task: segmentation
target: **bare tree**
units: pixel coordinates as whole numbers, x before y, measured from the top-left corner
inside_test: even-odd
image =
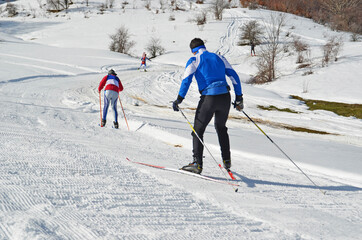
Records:
[[[253,20],[246,23],[240,28],[242,32],[241,36],[240,37],[240,42],[243,42],[243,40],[247,40],[249,45],[252,41],[255,44],[260,44],[260,41],[263,34],[263,30],[261,26],[257,21]]]
[[[343,45],[343,41],[341,37],[333,36],[335,37],[331,37],[328,41],[322,48],[323,52],[322,65],[323,67],[328,65],[329,62],[335,60],[333,61],[338,61],[338,55]]]
[[[161,45],[161,40],[158,38],[152,37],[147,45],[146,50],[150,53],[151,57],[152,58],[156,57],[158,53],[158,55],[162,55],[165,51],[165,50]]]
[[[259,57],[256,64],[258,68],[258,72],[254,79],[254,83],[263,83],[270,82],[276,79],[277,63],[280,59],[280,55],[283,51],[280,40],[281,34],[281,30],[285,23],[286,19],[285,14],[271,14],[268,24],[264,23],[265,24],[266,38],[266,42],[262,45],[260,47],[259,53]]]
[[[118,29],[117,29],[116,33],[112,35],[110,35],[110,37],[112,41],[109,47],[111,51],[119,52],[121,53],[128,54],[129,50],[135,45],[135,42],[130,40],[131,35],[130,34],[128,30],[125,26],[122,26]]]
[[[47,7],[48,11],[53,12],[59,12],[69,8],[69,7],[72,3],[72,1],[68,0],[47,0]]]
[[[223,11],[227,8],[228,8],[229,4],[227,1],[223,0],[213,0],[211,3],[211,9],[215,16],[216,20],[222,20]]]
[[[204,10],[200,12],[196,14],[196,15],[192,21],[196,22],[197,25],[202,25],[206,24],[207,20],[207,12],[208,11]]]

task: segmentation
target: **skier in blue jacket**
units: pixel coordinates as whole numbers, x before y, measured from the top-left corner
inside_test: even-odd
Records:
[[[230,88],[226,80],[225,74],[230,78],[234,88],[236,98],[233,106],[240,112],[243,108],[243,103],[242,90],[240,80],[237,74],[228,61],[222,56],[207,51],[203,41],[198,38],[191,40],[190,46],[191,50],[194,55],[187,62],[183,78],[177,98],[173,103],[173,111],[179,111],[178,105],[182,102],[186,95],[193,78],[195,76],[201,96],[197,107],[194,122],[194,129],[202,141],[206,127],[214,116],[214,123],[218,137],[224,166],[226,169],[230,169],[231,165],[230,146],[226,123],[228,118],[231,102],[231,96],[229,92]],[[193,132],[193,161],[181,169],[199,174],[202,172],[203,160],[203,152],[204,146]]]

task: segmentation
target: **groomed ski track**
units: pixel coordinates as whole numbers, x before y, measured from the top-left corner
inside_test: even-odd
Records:
[[[231,137],[233,157],[232,168],[245,185],[236,193],[228,186],[135,165],[124,160],[127,156],[136,161],[146,160],[164,166],[179,167],[189,162],[191,154],[190,129],[179,114],[172,112],[169,102],[176,96],[183,68],[154,62],[150,72],[142,73],[136,71],[139,61],[103,51],[60,49],[41,45],[23,44],[20,49],[15,40],[0,44],[1,56],[0,63],[4,68],[8,77],[0,82],[1,123],[0,128],[0,239],[228,239],[354,239],[362,234],[361,225],[362,186],[348,178],[336,177],[308,164],[302,164],[313,179],[327,194],[323,195],[267,142],[260,133],[248,124],[231,122],[229,129]],[[132,131],[128,131],[120,111],[120,129],[99,128],[99,111],[97,86],[102,76],[111,68],[122,73],[122,81],[127,89],[121,96]],[[311,149],[313,145],[324,145],[323,139],[294,135],[293,142],[281,132],[274,132],[273,137],[289,149]],[[215,156],[219,156],[214,130],[211,123],[205,138]],[[218,176],[219,170],[206,154],[204,174]],[[194,83],[190,90],[194,92],[185,101],[185,107],[193,107],[199,96]],[[338,154],[338,143],[334,151],[330,144],[325,146],[333,154]],[[348,144],[345,151],[358,148]],[[193,113],[190,109],[187,113],[192,120]],[[41,54],[51,50],[53,55]],[[19,50],[23,55],[11,54]],[[297,156],[303,155],[305,150],[301,150]],[[15,71],[21,67],[21,72]]]

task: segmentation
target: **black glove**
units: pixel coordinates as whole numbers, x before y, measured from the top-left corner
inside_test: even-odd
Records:
[[[236,110],[241,111],[242,111],[244,107],[243,101],[243,97],[241,94],[240,96],[236,96],[236,98],[234,104],[234,108],[236,108]]]
[[[183,99],[179,94],[177,98],[174,102],[173,100],[173,110],[175,111],[179,111],[179,109],[178,104],[179,104],[183,101],[184,97]]]

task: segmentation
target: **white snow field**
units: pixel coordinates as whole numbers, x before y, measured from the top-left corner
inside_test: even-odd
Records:
[[[362,42],[349,42],[349,33],[334,32],[307,19],[290,15],[283,31],[299,36],[311,46],[314,66],[312,75],[303,76],[303,70],[296,70],[296,55],[285,56],[280,63],[278,80],[266,85],[251,85],[246,82],[257,70],[254,64],[257,57],[251,57],[248,46],[242,47],[237,45],[240,26],[250,20],[267,23],[270,11],[235,8],[225,10],[223,21],[216,21],[210,12],[208,23],[201,29],[191,20],[197,12],[210,5],[199,5],[189,1],[179,1],[179,6],[187,11],[170,11],[169,7],[157,14],[159,1],[151,1],[151,12],[144,7],[144,1],[134,0],[121,10],[121,2],[115,1],[113,8],[99,14],[98,6],[103,2],[92,1],[87,7],[84,2],[74,1],[67,13],[47,13],[39,0],[20,0],[12,3],[18,6],[19,16],[8,18],[5,11],[0,12],[0,239],[275,239],[362,239],[362,120],[352,117],[343,117],[327,111],[310,111],[306,105],[288,96],[295,95],[310,99],[362,104]],[[232,109],[228,123],[232,154],[232,170],[240,186],[236,193],[234,187],[186,175],[131,163],[125,159],[178,169],[192,160],[191,129],[181,114],[172,110],[170,102],[176,99],[186,61],[191,57],[189,42],[195,36],[205,40],[209,51],[222,53],[229,60],[241,77],[244,96],[245,110],[258,124],[320,188],[307,179],[243,114]],[[129,127],[129,131],[121,109],[118,105],[120,129],[112,129],[112,112],[108,115],[106,127],[100,128],[100,111],[98,83],[111,67],[117,72],[124,86],[120,96]],[[110,36],[123,24],[128,28],[135,43],[130,56],[109,51]],[[331,36],[341,36],[345,41],[338,61],[321,68],[321,48]],[[167,52],[148,63],[148,72],[139,71],[140,57],[152,35],[159,38]],[[181,106],[192,123],[199,95],[194,81]],[[217,161],[221,163],[217,137],[211,121],[204,137],[206,144]],[[203,175],[223,180],[227,179],[206,150]],[[291,131],[277,126],[282,125],[301,127],[331,133],[326,135]],[[289,108],[300,113],[260,110],[257,105]],[[176,21],[168,21],[172,13]],[[2,11],[7,3],[1,1]]]

